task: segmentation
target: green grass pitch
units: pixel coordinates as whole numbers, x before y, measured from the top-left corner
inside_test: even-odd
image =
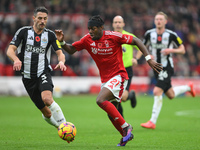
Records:
[[[116,147],[120,140],[121,136],[112,125],[108,118],[106,113],[99,108],[96,103],[96,95],[67,95],[61,98],[55,98],[55,100],[61,107],[66,117],[67,121],[74,123],[77,128],[77,134],[75,140],[69,144],[58,137],[57,129],[51,126],[44,121],[39,110],[36,109],[29,97],[9,97],[0,96],[0,150],[64,150],[62,149],[71,150],[114,150],[118,149],[135,150],[200,150],[200,101],[199,97],[194,98],[182,96],[169,101],[165,96],[163,102],[163,106],[157,122],[157,126],[155,130],[146,129],[141,127],[140,124],[149,120],[150,118],[153,102],[153,96],[144,96],[138,95],[137,98],[138,102],[136,108],[132,109],[129,101],[122,103],[124,111],[125,120],[133,126],[133,133],[135,137],[132,141],[128,142],[125,147]]]

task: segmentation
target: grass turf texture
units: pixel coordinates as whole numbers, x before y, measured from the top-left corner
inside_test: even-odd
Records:
[[[119,133],[117,132],[108,119],[106,113],[99,108],[96,104],[96,95],[79,95],[71,96],[67,96],[57,99],[55,98],[56,102],[60,105],[66,117],[67,121],[74,123],[77,128],[77,134],[75,140],[69,144],[58,137],[57,130],[45,122],[42,117],[40,111],[36,109],[29,97],[0,97],[0,150],[42,150],[40,149],[57,150],[67,149],[74,150],[117,150],[115,149],[137,150],[196,150],[200,149],[200,104],[199,97],[195,98],[187,97],[179,97],[173,100],[169,100],[164,96],[163,106],[158,120],[156,130],[151,130],[140,127],[140,124],[147,121],[150,117],[153,103],[153,96],[138,96],[137,98],[138,102],[136,108],[132,109],[129,101],[122,103],[124,111],[125,120],[133,126],[133,133],[136,138],[127,143],[126,147],[115,147],[119,142],[121,137]]]

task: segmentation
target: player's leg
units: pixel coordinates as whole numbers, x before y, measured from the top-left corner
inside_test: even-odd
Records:
[[[128,78],[129,77],[127,86],[122,96],[122,101],[125,101],[130,100],[132,108],[134,108],[136,106],[137,102],[135,94],[135,91],[132,90],[129,92],[130,87],[132,79],[133,74],[132,65],[131,67],[127,67],[126,70],[128,74]]]
[[[46,106],[43,108],[39,110],[41,110],[43,119],[48,123],[56,127],[57,129],[59,125],[54,118],[51,113],[50,109]]]
[[[51,113],[51,114],[58,124],[59,125],[64,122],[66,122],[66,120],[62,111],[59,105],[53,100],[52,93],[52,92],[47,90],[45,91],[44,91],[41,93],[42,99],[46,106],[50,109]]]
[[[44,103],[50,110],[53,117],[56,121],[58,124],[59,125],[64,122],[66,122],[66,120],[62,111],[60,107],[53,99],[52,93],[53,91],[53,84],[51,79],[51,75],[49,73],[46,73],[42,74],[39,81],[39,86],[40,84],[39,88],[41,92],[41,97]]]
[[[97,98],[97,103],[103,110],[107,112],[108,116],[109,116],[114,120],[114,124],[121,127],[123,131],[123,141],[122,139],[124,145],[118,145],[121,146],[125,146],[125,144],[129,141],[131,137],[133,138],[131,131],[132,131],[132,126],[127,123],[121,115],[117,109],[110,101],[114,99],[115,100],[119,102],[120,102],[121,96],[123,92],[125,87],[126,87],[127,81],[125,80],[120,76],[115,76],[106,83],[104,84],[102,84],[102,88]]]
[[[120,102],[117,108],[120,113],[124,119],[123,113],[123,110],[122,105]]]
[[[122,128],[112,117],[108,115],[108,116],[110,120],[114,126],[120,133],[123,137],[123,132]],[[112,103],[117,109],[120,105],[120,103],[116,102],[117,101],[112,101]],[[122,117],[123,117],[123,116],[122,115]]]
[[[186,92],[190,92],[193,97],[195,97],[195,92],[193,88],[193,83],[191,83],[188,85],[176,86],[171,88],[165,93],[167,97],[168,96],[169,99],[172,99],[178,96],[179,95],[184,94]]]
[[[128,98],[126,98],[131,100],[131,104],[132,108],[136,107],[137,101],[136,97],[135,92],[134,90],[131,90],[128,95]]]
[[[22,80],[26,90],[29,95],[31,99],[39,110],[42,112],[42,115],[45,121],[46,121],[50,124],[56,127],[58,127],[58,123],[55,120],[51,114],[51,113],[50,109],[46,106],[45,105],[43,101],[42,100],[40,91],[38,89],[38,84],[37,80],[25,79],[24,77],[23,80]]]
[[[155,125],[156,123],[161,110],[163,101],[163,96],[162,98],[163,90],[161,88],[156,86],[153,91],[154,95],[154,102],[152,110],[151,118],[150,121],[146,122],[147,123],[142,123],[141,126],[147,128],[151,129],[155,129],[156,125]]]

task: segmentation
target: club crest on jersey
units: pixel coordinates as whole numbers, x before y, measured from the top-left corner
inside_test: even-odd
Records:
[[[109,47],[109,43],[106,39],[105,42],[106,47]]]
[[[45,44],[47,43],[47,39],[45,38],[43,38],[41,42]]]

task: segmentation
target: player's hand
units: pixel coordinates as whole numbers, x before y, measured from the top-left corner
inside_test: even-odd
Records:
[[[149,66],[159,74],[161,72],[159,71],[163,71],[161,70],[163,69],[162,64],[158,63],[154,60],[153,59],[149,59],[147,62],[148,62]]]
[[[133,66],[137,66],[138,64],[138,63],[137,59],[133,58],[132,61]]]
[[[67,68],[62,61],[59,61],[59,62],[54,69],[60,68],[61,71],[66,71]]]
[[[165,49],[160,52],[164,55],[168,55],[173,52],[173,49]]]
[[[55,33],[57,38],[59,42],[62,42],[64,39],[64,34],[62,30],[55,30]]]
[[[13,70],[20,71],[21,70],[22,62],[20,60],[16,60],[15,62],[14,60],[13,69]]]

